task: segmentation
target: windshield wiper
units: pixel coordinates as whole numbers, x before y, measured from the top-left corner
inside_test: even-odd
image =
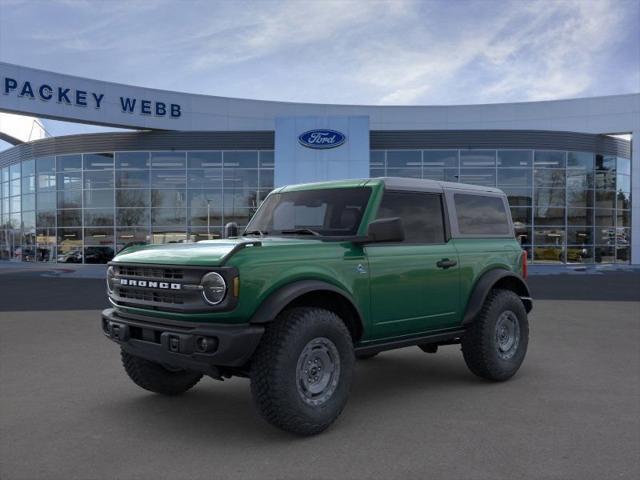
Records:
[[[264,232],[258,229],[253,230],[245,231],[243,234],[243,236],[254,235],[258,235],[262,237],[263,236],[267,235],[267,233],[269,232],[265,231]]]
[[[281,233],[284,234],[304,234],[318,236],[323,236],[318,232],[309,228],[296,228],[294,229],[290,229],[282,230]]]

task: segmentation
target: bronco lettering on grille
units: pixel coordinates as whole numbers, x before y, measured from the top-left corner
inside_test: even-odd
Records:
[[[145,280],[127,279],[123,278],[119,280],[120,285],[126,286],[148,288],[168,289],[175,290],[181,290],[182,285],[178,283],[173,283],[150,281]]]

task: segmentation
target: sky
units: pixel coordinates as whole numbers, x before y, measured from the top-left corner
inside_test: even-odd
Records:
[[[474,0],[267,1],[90,0],[0,0],[0,61],[81,76],[162,89],[223,96],[299,102],[386,105],[440,105],[532,101],[640,92],[640,0],[516,0],[512,1]],[[105,130],[101,128],[46,121],[51,134]]]

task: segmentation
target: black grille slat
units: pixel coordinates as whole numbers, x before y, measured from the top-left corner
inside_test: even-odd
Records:
[[[182,294],[178,294],[171,292],[158,291],[119,287],[118,289],[118,293],[121,298],[131,300],[139,300],[157,303],[164,303],[178,305],[184,304],[184,299]]]
[[[135,277],[166,280],[180,280],[184,279],[184,270],[180,269],[170,268],[146,267],[129,266],[118,266],[116,269],[116,275],[126,277]]]

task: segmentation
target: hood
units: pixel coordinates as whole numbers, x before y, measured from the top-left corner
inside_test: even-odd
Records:
[[[229,254],[239,244],[255,241],[261,242],[263,247],[282,245],[320,243],[319,240],[309,239],[275,237],[257,238],[246,238],[201,241],[196,243],[167,244],[135,246],[127,248],[116,256],[113,260],[114,262],[171,265],[214,266],[220,265],[225,256]]]

